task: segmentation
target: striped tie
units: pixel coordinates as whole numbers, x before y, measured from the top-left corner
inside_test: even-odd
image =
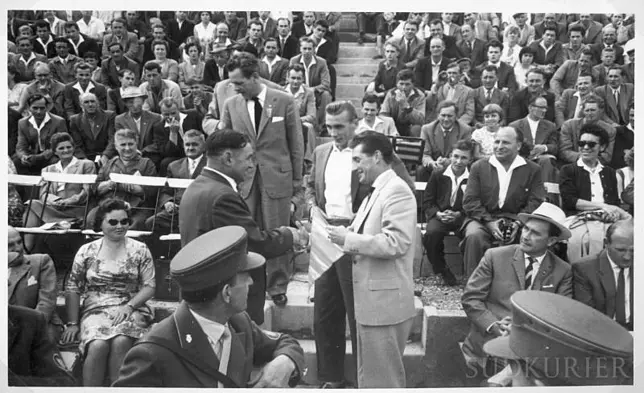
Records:
[[[534,264],[536,261],[536,259],[532,257],[528,257],[529,263],[529,264],[526,269],[525,274],[525,285],[524,289],[527,290],[531,289],[533,279],[535,274],[534,269]]]

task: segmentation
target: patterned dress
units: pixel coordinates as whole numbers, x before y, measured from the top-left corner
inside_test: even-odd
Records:
[[[138,340],[147,332],[154,315],[152,307],[147,304],[142,305],[126,320],[115,326],[111,326],[114,313],[136,295],[144,286],[155,288],[155,273],[153,261],[150,251],[144,243],[132,239],[126,238],[127,257],[123,260],[108,261],[99,259],[98,255],[103,243],[102,238],[83,245],[76,254],[66,289],[67,293],[78,293],[81,297],[80,343],[79,348],[84,357],[87,344],[95,339],[109,340],[119,335],[124,335]]]
[[[471,139],[477,143],[480,147],[480,158],[490,158],[493,154],[494,140],[496,133],[488,131],[487,127],[483,127],[474,131],[472,134]]]
[[[24,206],[20,196],[16,189],[13,185],[9,184],[8,187],[8,224],[14,227],[23,227],[23,220]],[[16,174],[17,172],[15,166],[9,156],[7,161],[8,165],[8,174]]]

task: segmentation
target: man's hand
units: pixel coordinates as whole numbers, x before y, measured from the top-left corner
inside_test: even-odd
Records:
[[[279,355],[270,362],[266,364],[255,378],[248,383],[249,387],[258,388],[286,388],[293,372],[295,371],[296,367],[295,363],[286,355]]]
[[[538,145],[535,145],[531,151],[530,153],[530,157],[537,157],[547,152],[547,146],[542,144]]]
[[[21,163],[24,165],[29,165],[31,160],[32,155],[25,155],[21,157]]]
[[[328,238],[332,242],[341,246],[345,244],[346,237],[349,232],[347,228],[343,226],[327,226],[326,229],[329,234]]]
[[[106,155],[102,155],[100,159],[100,165],[101,167],[105,165],[106,165],[106,164],[109,160],[109,159]]]
[[[423,156],[422,159],[422,165],[425,167],[434,166],[435,161],[429,156]]]
[[[178,208],[178,205],[171,201],[169,201],[164,204],[164,208],[167,213],[172,214],[175,212],[176,208]]]
[[[503,243],[505,245],[513,243],[516,238],[517,235],[520,227],[520,225],[518,221],[514,221],[512,224],[513,229],[509,238],[508,241]]]
[[[301,248],[307,248],[309,244],[309,229],[299,221],[296,221],[295,223],[298,229],[297,229],[299,240],[299,241]]]
[[[499,219],[500,220],[490,221],[486,223],[485,222],[485,227],[489,230],[492,235],[496,240],[501,241],[503,240],[502,234],[499,227],[501,220]]]

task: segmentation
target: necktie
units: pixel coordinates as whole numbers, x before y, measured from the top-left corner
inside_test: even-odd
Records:
[[[285,38],[282,37],[281,39],[280,54],[281,56],[284,50],[285,42]]]
[[[492,91],[490,88],[488,91],[487,89],[486,95],[486,99],[488,102],[489,103],[491,101]]]
[[[625,293],[625,277],[624,268],[620,268],[620,271],[618,277],[617,292],[615,302],[616,306],[615,319],[619,324],[625,325],[626,323],[625,300],[626,302]]]
[[[196,168],[196,164],[197,164],[196,160],[189,160],[190,164],[189,172],[191,177],[193,175]]]
[[[531,289],[533,279],[535,274],[534,269],[534,264],[536,261],[536,259],[532,257],[528,257],[529,263],[525,271],[525,284],[524,289],[527,290]]]
[[[255,130],[258,131],[260,125],[262,113],[262,107],[258,97],[255,97],[251,99],[255,102],[254,109]]]
[[[406,61],[409,61],[411,58],[411,50],[410,43],[411,45],[411,40],[407,40],[406,51],[405,55],[406,59]]]

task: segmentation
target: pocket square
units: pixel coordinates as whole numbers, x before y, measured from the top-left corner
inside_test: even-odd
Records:
[[[36,284],[38,283],[34,276],[32,276],[34,275],[30,276],[27,282],[27,286],[31,286]]]
[[[277,122],[284,121],[284,117],[273,117],[272,120],[273,123]]]

